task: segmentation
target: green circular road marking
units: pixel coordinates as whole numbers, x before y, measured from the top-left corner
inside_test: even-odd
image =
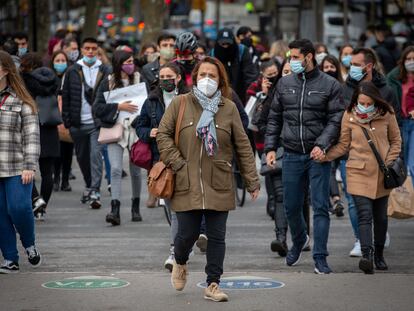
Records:
[[[53,281],[42,284],[43,287],[51,289],[79,290],[98,289],[103,289],[120,288],[128,286],[130,283],[124,280],[119,279],[110,277],[84,276],[86,277],[81,277],[69,278],[61,280]]]

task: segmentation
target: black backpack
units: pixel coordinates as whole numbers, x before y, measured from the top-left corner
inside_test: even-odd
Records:
[[[45,126],[55,126],[59,125],[63,123],[60,111],[58,105],[57,96],[53,94],[45,96],[40,95],[36,96],[35,100],[37,104],[39,111],[38,113],[40,125]]]

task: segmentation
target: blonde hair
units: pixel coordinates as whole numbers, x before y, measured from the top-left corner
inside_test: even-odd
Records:
[[[7,83],[13,90],[16,94],[19,99],[24,103],[29,105],[34,113],[38,112],[37,111],[37,105],[33,98],[27,90],[24,82],[20,75],[17,71],[16,67],[10,55],[4,51],[0,51],[0,66],[8,73],[6,77],[7,79]]]
[[[285,41],[281,40],[276,40],[278,41],[273,42],[270,49],[269,53],[272,58],[276,57],[280,57],[283,59],[285,59],[288,51],[289,51],[289,47],[287,43]]]

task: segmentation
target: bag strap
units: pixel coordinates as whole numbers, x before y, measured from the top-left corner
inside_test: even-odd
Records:
[[[150,103],[151,115],[151,127],[154,128],[158,127],[156,119],[156,105],[154,103]]]
[[[178,146],[179,138],[179,132],[183,118],[185,109],[186,102],[184,99],[184,95],[181,95],[180,98],[180,104],[178,117],[175,130],[175,145]]]
[[[377,149],[375,146],[375,145],[370,137],[366,128],[362,127],[361,127],[366,138],[374,154],[379,165],[381,170],[385,173],[388,170]]]

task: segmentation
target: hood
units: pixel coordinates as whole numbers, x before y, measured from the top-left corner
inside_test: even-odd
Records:
[[[95,63],[91,66],[86,65],[83,61],[82,59],[81,59],[76,62],[76,63],[81,66],[83,67],[92,69],[93,68],[99,67],[102,63],[98,58]]]
[[[30,73],[27,73],[23,75],[26,85],[34,97],[38,95],[47,96],[52,94],[56,94],[59,86],[59,80],[53,71],[53,70],[47,67],[42,67],[36,69]]]
[[[395,39],[396,38],[390,37],[386,37],[383,43],[383,45],[384,45],[386,49],[391,50],[395,50],[397,47],[397,43]]]

